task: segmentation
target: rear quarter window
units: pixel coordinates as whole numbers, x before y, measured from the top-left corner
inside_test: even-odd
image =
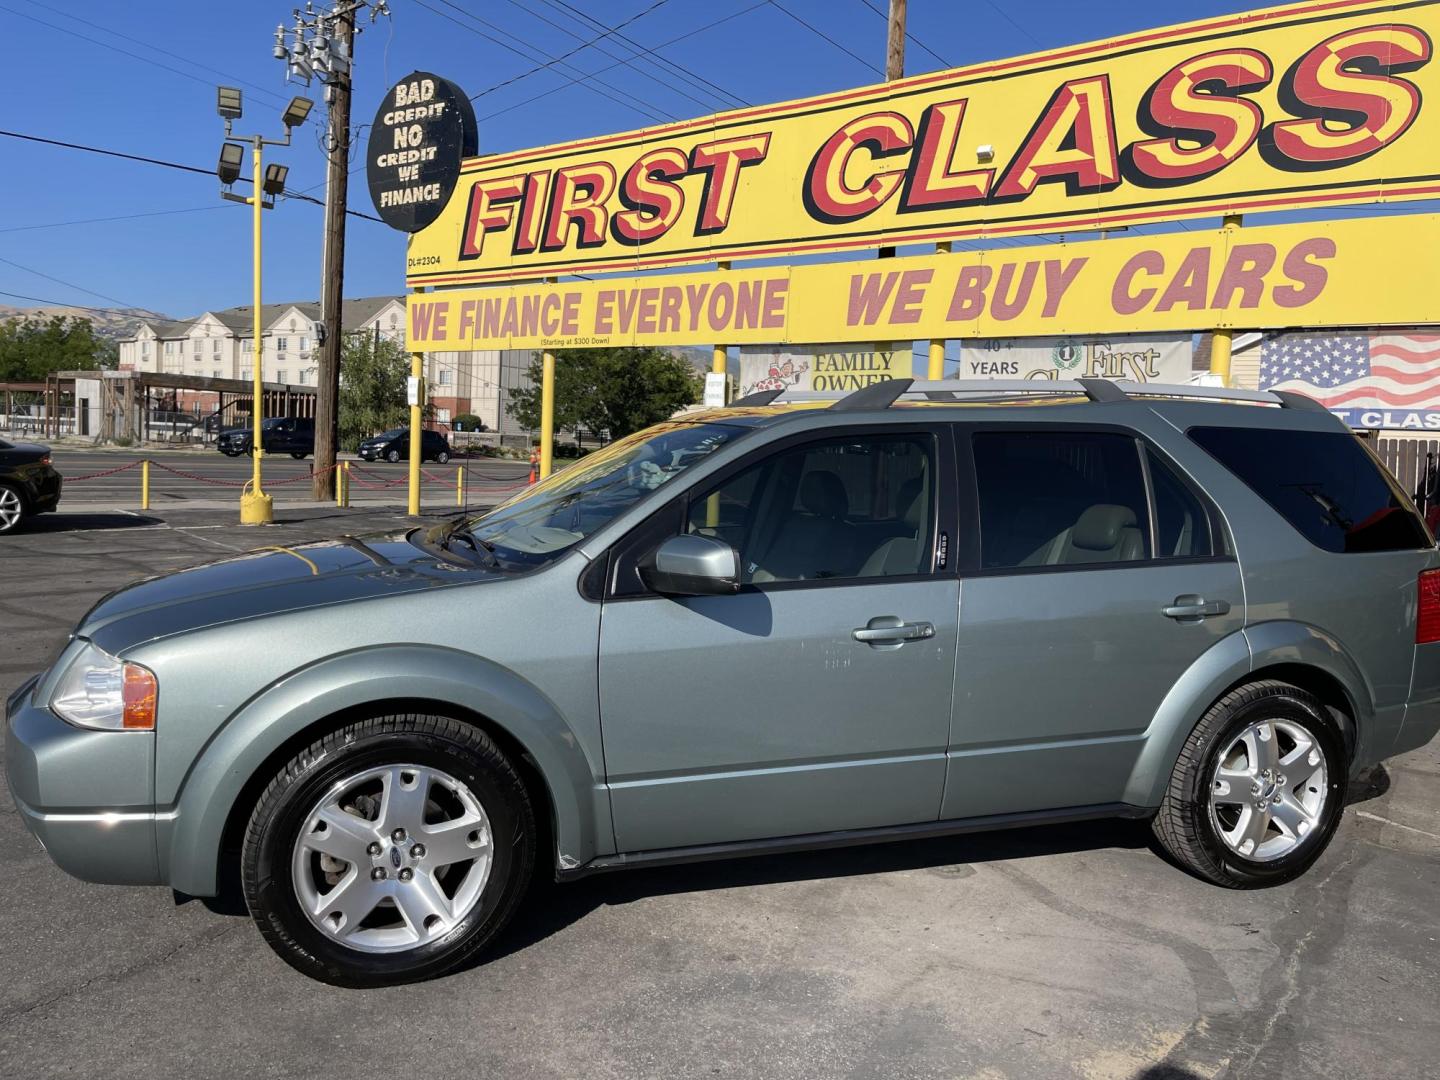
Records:
[[[1321,549],[1336,553],[1359,553],[1418,549],[1431,546],[1431,539],[1410,502],[1380,463],[1351,435],[1341,432],[1319,432],[1233,427],[1203,427],[1191,429],[1187,435],[1251,488],[1308,540]]]

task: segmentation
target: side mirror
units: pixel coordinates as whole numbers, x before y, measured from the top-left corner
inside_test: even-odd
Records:
[[[663,595],[686,596],[735,594],[739,591],[739,555],[733,547],[717,539],[698,535],[677,535],[667,539],[642,561],[638,571],[644,583],[653,591]]]

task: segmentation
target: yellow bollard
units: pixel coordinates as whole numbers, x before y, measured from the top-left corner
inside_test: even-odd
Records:
[[[147,511],[150,507],[150,461],[144,458],[141,463],[142,468],[141,509]]]
[[[351,477],[350,473],[351,465],[351,461],[344,461],[343,475],[344,507],[349,509],[351,502]]]
[[[464,465],[460,465],[457,469],[456,492],[456,505],[463,508],[464,504],[464,487],[465,469]]]

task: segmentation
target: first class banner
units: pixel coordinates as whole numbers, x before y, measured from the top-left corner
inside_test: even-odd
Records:
[[[1440,322],[1440,291],[1434,287],[1440,250],[1440,215],[1414,215],[1140,236],[917,257],[438,291],[408,296],[407,341],[411,351],[629,346],[868,343],[953,338],[1001,338],[1088,334],[1187,332],[1199,329],[1406,325]]]
[[[1432,57],[1440,22],[1440,0],[1378,3],[1373,0],[1320,0],[1231,15],[858,89],[548,147],[467,158],[439,217],[410,239],[406,278],[412,287],[498,282],[582,273],[626,272],[699,263],[1032,233],[1092,230],[1196,216],[1431,198],[1440,195],[1440,69]]]

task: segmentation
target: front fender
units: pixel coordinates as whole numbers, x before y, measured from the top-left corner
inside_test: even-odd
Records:
[[[519,742],[537,765],[554,803],[557,866],[563,869],[584,864],[600,852],[597,838],[613,836],[599,765],[588,761],[576,736],[553,703],[528,681],[489,660],[439,646],[406,645],[369,648],[332,656],[274,682],[234,713],[205,746],[183,781],[173,815],[157,837],[162,874],[176,890],[195,895],[212,895],[216,892],[218,856],[228,818],[249,781],[282,746],[312,726],[337,713],[388,700],[425,700],[454,704],[487,718]]]

